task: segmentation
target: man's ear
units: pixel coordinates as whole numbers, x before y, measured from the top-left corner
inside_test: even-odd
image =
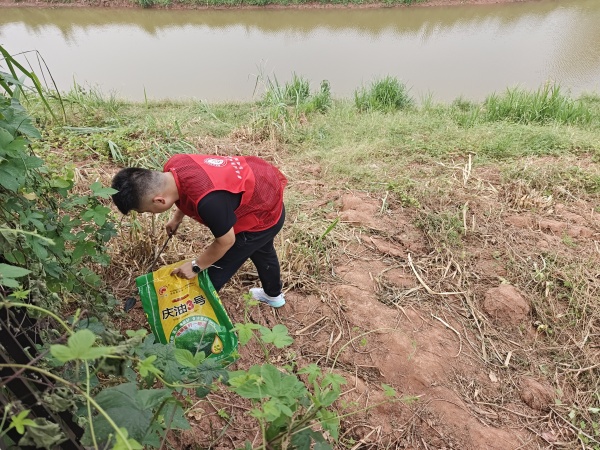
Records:
[[[154,204],[162,204],[162,205],[166,204],[166,200],[163,196],[159,195],[157,195],[153,197],[152,202]]]

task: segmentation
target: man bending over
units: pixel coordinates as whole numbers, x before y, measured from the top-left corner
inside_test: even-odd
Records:
[[[274,246],[274,238],[281,229],[285,219],[283,192],[287,182],[285,177],[277,168],[258,157],[250,156],[224,156],[189,154],[177,154],[167,161],[162,172],[139,168],[125,168],[118,172],[113,179],[111,187],[119,191],[111,197],[123,215],[132,210],[139,212],[162,213],[176,206],[166,226],[168,236],[175,234],[185,215],[210,228],[214,241],[200,254],[190,261],[185,262],[173,270],[172,274],[189,279],[206,269],[216,291],[220,290],[249,257],[258,271],[262,287],[249,289],[254,298],[275,308],[282,307],[286,303],[283,295],[279,261]]]

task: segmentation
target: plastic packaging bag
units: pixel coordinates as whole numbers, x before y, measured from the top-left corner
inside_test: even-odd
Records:
[[[196,279],[186,279],[171,275],[172,270],[182,264],[178,262],[161,268],[155,271],[136,278],[136,283],[150,327],[157,341],[166,344],[172,341],[177,348],[184,348],[195,354],[203,351],[206,356],[222,361],[226,365],[237,359],[237,347],[238,341],[232,323],[215,290],[206,271],[201,272]]]

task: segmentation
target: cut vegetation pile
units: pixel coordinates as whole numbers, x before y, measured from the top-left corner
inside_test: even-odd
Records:
[[[447,106],[425,101],[418,106],[401,83],[389,78],[357,90],[354,101],[331,99],[327,83],[314,91],[301,76],[286,85],[268,81],[263,99],[255,104],[211,105],[199,102],[129,104],[91,92],[74,91],[64,95],[68,126],[48,120],[34,149],[57,172],[72,163],[79,183],[101,182],[106,186],[118,168],[131,164],[158,169],[169,155],[177,152],[258,155],[278,165],[290,180],[286,195],[287,221],[276,245],[281,258],[287,305],[275,311],[261,305],[248,307],[242,296],[258,281],[251,265],[244,266],[220,295],[234,323],[254,323],[270,328],[283,323],[294,340],[292,346],[265,351],[255,340],[240,348],[239,370],[267,362],[290,374],[312,365],[346,379],[334,407],[341,419],[337,449],[430,448],[481,449],[600,448],[600,164],[600,97],[592,95],[572,100],[554,85],[533,92],[514,90],[491,95],[480,105],[460,99]],[[253,405],[221,387],[204,399],[184,398],[185,413],[193,428],[168,435],[174,449],[216,449],[261,448],[263,437],[249,413]],[[119,235],[109,243],[112,262],[101,274],[120,301],[134,294],[134,278],[145,271],[166,238],[163,228],[169,217],[140,215],[123,218],[113,209]],[[186,219],[158,262],[165,265],[199,253],[210,239],[208,232]],[[116,307],[113,324],[121,330],[148,327],[140,307],[126,314]],[[386,388],[395,389],[401,401],[388,401]]]

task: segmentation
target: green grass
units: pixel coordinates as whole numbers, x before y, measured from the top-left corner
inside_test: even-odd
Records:
[[[493,94],[487,97],[484,103],[483,120],[488,121],[500,121],[504,120],[517,123],[532,124],[544,124],[552,122],[567,124],[588,124],[592,119],[592,110],[582,101],[575,101],[562,93],[560,86],[546,84],[536,91],[532,92],[517,88],[509,89],[502,95]]]
[[[316,3],[324,5],[355,5],[384,4],[389,6],[398,5],[409,5],[423,2],[426,0],[384,0],[380,1],[362,0],[315,0],[311,1],[303,0],[131,0],[131,4],[137,4],[145,8],[156,6],[160,6],[167,7],[173,4],[219,7],[267,6],[269,5],[292,6],[314,4]]]
[[[523,93],[523,99],[543,96],[552,105],[577,105],[588,119],[565,122],[561,114],[545,114],[543,121],[508,120],[512,115],[498,116],[493,120],[485,120],[491,97],[484,102],[476,103],[459,99],[449,104],[434,104],[430,101],[420,107],[413,104],[399,80],[387,78],[364,91],[372,105],[379,104],[384,106],[364,108],[351,99],[332,99],[329,83],[323,82],[319,88],[314,88],[301,76],[293,75],[289,82],[279,83],[277,79],[259,79],[256,86],[261,88],[259,100],[253,103],[231,104],[209,104],[202,102],[157,102],[129,103],[120,101],[111,96],[104,97],[97,91],[77,88],[65,94],[70,129],[59,127],[53,129],[44,145],[59,147],[78,158],[95,155],[99,158],[126,160],[136,155],[146,155],[202,146],[198,139],[226,139],[240,133],[255,142],[273,139],[286,145],[291,154],[300,160],[322,162],[328,165],[331,174],[371,186],[392,184],[403,177],[397,168],[405,164],[418,164],[438,160],[462,160],[471,153],[479,163],[517,160],[526,157],[590,155],[593,159],[600,156],[600,102],[597,95],[587,95],[576,100],[561,95],[559,102],[556,92],[544,88],[532,93]],[[519,117],[540,117],[539,102],[529,102],[530,111],[521,105]],[[595,189],[595,178],[589,178],[586,190]],[[507,100],[509,105],[514,103],[514,96]],[[412,106],[395,109],[399,104]],[[465,127],[466,116],[472,118]]]
[[[369,88],[363,87],[355,91],[354,95],[355,105],[359,111],[372,111],[374,110],[388,112],[404,109],[414,105],[414,101],[409,95],[406,86],[397,79],[389,76],[382,79],[374,81]]]

